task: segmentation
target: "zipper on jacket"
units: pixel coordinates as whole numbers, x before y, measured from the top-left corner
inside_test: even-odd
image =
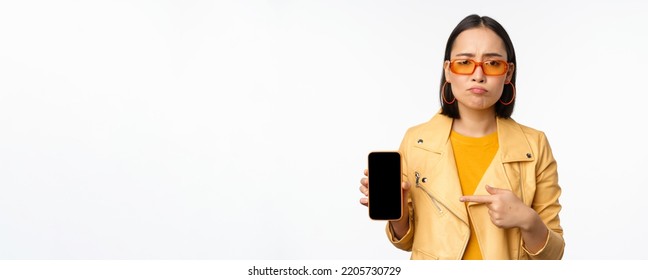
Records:
[[[432,202],[432,203],[439,213],[441,214],[444,212],[438,204],[437,200],[425,189],[419,184],[420,178],[421,180],[420,175],[419,173],[415,171],[416,185],[416,187],[424,191],[430,198]]]
[[[416,187],[424,191],[430,198],[432,202],[432,203],[437,210],[439,214],[443,214],[443,211],[439,204],[442,204],[436,200],[426,189],[421,186],[419,182],[420,182],[421,178],[419,173],[415,171],[415,187]],[[463,241],[463,247],[459,256],[458,255],[458,259],[461,259],[464,254],[469,240],[470,234],[470,230],[469,228],[469,233]],[[467,226],[469,226],[470,225],[463,220],[464,219],[458,219],[461,221]],[[458,217],[456,213],[453,213],[454,215]]]

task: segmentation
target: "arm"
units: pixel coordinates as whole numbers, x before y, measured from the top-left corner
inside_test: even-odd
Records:
[[[402,177],[401,177],[403,193],[403,216],[400,220],[388,222],[386,228],[387,235],[392,244],[398,248],[403,250],[410,251],[413,243],[414,226],[414,212],[410,189],[411,185],[408,180],[408,162],[409,140],[410,130],[405,135],[400,145],[399,152],[402,157]]]
[[[561,189],[558,183],[557,164],[554,158],[546,136],[542,134],[539,140],[539,148],[538,163],[536,166],[536,190],[532,206],[534,211],[547,229],[547,235],[541,242],[539,250],[534,250],[537,245],[533,240],[524,239],[524,248],[532,259],[561,259],[563,255],[565,243],[563,237],[563,230],[560,224],[559,213],[562,207],[559,202],[559,198],[561,194]]]
[[[386,228],[387,234],[391,242],[397,247],[404,250],[411,250],[413,231],[413,217],[411,204],[411,200],[409,193],[410,186],[408,182],[405,181],[401,183],[403,201],[401,202],[403,206],[402,211],[403,215],[400,220],[388,222]],[[360,203],[365,206],[368,206],[369,185],[367,177],[361,179],[360,191],[366,196],[360,199]],[[364,175],[368,177],[368,170],[365,168]]]
[[[548,235],[548,230],[546,226],[538,214],[531,208],[527,208],[527,217],[523,219],[520,229],[525,249],[529,254],[537,254],[544,246],[546,242]]]
[[[505,189],[495,188],[487,185],[486,190],[490,195],[461,196],[460,201],[466,202],[474,202],[484,204],[488,207],[491,221],[494,225],[500,228],[519,228],[521,232],[523,241],[526,247],[527,252],[532,254],[536,253],[542,249],[547,239],[547,228],[538,213],[534,209],[524,204],[512,191]]]
[[[558,180],[556,163],[553,157],[545,136],[541,135],[539,141],[538,158],[535,171],[536,177],[536,187],[531,207],[527,206],[510,190],[485,186],[489,195],[460,196],[460,201],[486,204],[489,210],[490,219],[495,226],[502,228],[519,228],[522,236],[523,248],[531,259],[562,259],[564,248],[564,242],[558,214],[561,208],[558,200],[561,190],[558,184]]]

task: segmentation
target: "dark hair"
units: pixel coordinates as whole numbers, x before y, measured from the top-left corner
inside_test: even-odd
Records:
[[[506,30],[496,21],[490,17],[473,14],[466,17],[457,25],[450,35],[447,42],[443,61],[450,60],[452,47],[459,34],[466,30],[479,27],[485,27],[493,31],[503,40],[507,55],[508,62],[515,64],[515,70],[512,76],[511,83],[515,84],[517,69],[516,58],[513,44]],[[446,104],[443,100],[444,96],[442,96],[444,85],[446,81],[444,73],[442,71],[440,91],[439,95],[442,109],[441,113],[452,118],[460,118],[457,102],[450,104]],[[496,116],[504,118],[510,118],[514,109],[515,99],[509,105],[505,105],[500,102],[496,102],[495,107]],[[513,98],[513,88],[509,86],[505,86],[502,95],[501,100],[508,101]],[[454,98],[451,87],[447,87],[445,91],[445,100],[451,100]]]

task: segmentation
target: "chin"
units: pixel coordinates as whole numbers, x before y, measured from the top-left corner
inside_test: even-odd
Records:
[[[474,102],[467,106],[466,105],[467,109],[474,110],[483,110],[494,109],[495,103],[496,102],[486,102],[480,101],[482,102]]]

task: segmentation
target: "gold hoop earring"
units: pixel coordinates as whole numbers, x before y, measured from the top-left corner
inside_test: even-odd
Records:
[[[506,102],[503,102],[500,98],[499,102],[504,105],[506,106],[511,104],[515,99],[516,95],[516,90],[514,84],[510,82],[509,82],[505,84],[509,84],[512,88],[513,92],[513,95],[510,101]]]
[[[446,81],[445,82],[442,87],[442,91],[441,93],[443,102],[448,105],[449,105],[453,104],[456,100],[456,97],[452,96],[454,97],[452,101],[448,102],[445,97],[445,91],[446,85],[450,84]]]

